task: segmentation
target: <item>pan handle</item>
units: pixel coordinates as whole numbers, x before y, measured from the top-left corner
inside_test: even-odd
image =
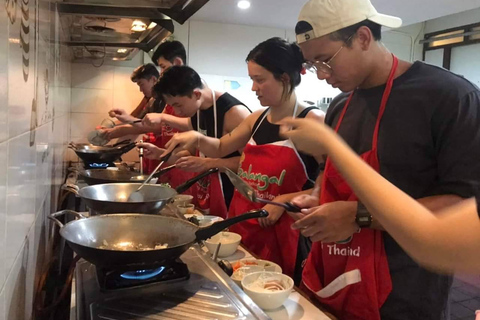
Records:
[[[132,142],[131,141],[130,139],[125,139],[127,140],[123,140],[112,145],[112,147],[116,147],[124,144],[128,144]]]
[[[182,193],[189,189],[192,186],[198,181],[203,178],[213,173],[215,173],[219,171],[219,168],[212,168],[198,175],[184,183],[176,188],[177,193],[181,194]]]
[[[79,191],[77,186],[75,185],[69,184],[65,184],[61,186],[61,189],[75,194],[75,195],[79,196]]]
[[[82,214],[72,210],[61,210],[63,211],[56,212],[48,215],[48,218],[55,222],[61,229],[64,225],[64,224],[60,222],[57,218],[58,217],[67,214],[72,214],[79,218],[80,219],[86,219],[88,218],[82,215]]]
[[[174,164],[172,165],[171,165],[167,167],[161,169],[152,176],[156,178],[157,178],[166,173],[175,168],[177,166]]]
[[[252,211],[232,218],[217,222],[208,227],[200,229],[195,232],[196,237],[196,241],[205,240],[215,235],[225,229],[236,223],[246,220],[256,218],[262,218],[268,216],[268,212],[263,209],[260,210]]]
[[[130,142],[132,143],[129,143],[123,146],[119,147],[119,149],[118,150],[123,153],[125,153],[133,149],[136,145],[136,143],[134,142]]]

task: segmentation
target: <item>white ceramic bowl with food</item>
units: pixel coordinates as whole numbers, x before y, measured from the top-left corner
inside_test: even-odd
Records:
[[[264,270],[262,267],[258,266],[244,266],[235,270],[232,275],[231,278],[237,285],[241,287],[241,282],[245,276],[251,273],[263,271]]]
[[[193,197],[192,195],[185,195],[182,194],[174,196],[173,201],[174,206],[187,205],[192,203]]]
[[[187,204],[183,205],[183,204],[181,205],[177,205],[177,208],[182,215],[191,214],[193,214],[195,211],[195,206],[192,204]]]
[[[282,273],[282,268],[277,264],[273,262],[266,260],[257,259],[253,258],[246,258],[239,260],[239,267],[248,266],[258,266],[262,267],[265,271]]]
[[[220,249],[217,257],[227,257],[235,253],[241,240],[241,236],[237,233],[229,232],[224,231],[217,234],[210,238],[205,241],[205,244],[210,252],[210,253],[214,254],[219,242],[221,244]]]
[[[261,272],[257,272],[246,275],[241,282],[244,292],[261,308],[265,310],[270,310],[279,308],[286,301],[292,290],[294,284],[293,279],[288,276],[281,273],[262,271]]]

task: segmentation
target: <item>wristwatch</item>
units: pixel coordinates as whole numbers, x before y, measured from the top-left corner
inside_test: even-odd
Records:
[[[359,200],[358,203],[357,210],[356,214],[355,221],[360,228],[367,228],[371,226],[373,220],[371,215],[363,204]]]

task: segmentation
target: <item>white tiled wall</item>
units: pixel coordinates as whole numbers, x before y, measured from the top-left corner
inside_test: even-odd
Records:
[[[7,0],[0,8],[0,320],[32,319],[34,292],[46,258],[46,236],[49,224],[46,219],[46,215],[54,210],[58,192],[65,175],[65,152],[70,132],[70,121],[71,81],[69,51],[58,43],[62,36],[62,30],[54,25],[58,20],[53,3],[48,0],[35,0],[13,1]],[[20,29],[23,18],[23,25],[28,26],[28,33]],[[22,11],[22,3],[28,3]],[[21,36],[26,44],[22,46]]]
[[[71,107],[72,114],[71,131],[71,140],[77,142],[87,142],[86,138],[89,132],[91,131],[105,119],[109,118],[108,113],[113,107],[122,108],[128,111],[132,111],[139,103],[143,97],[136,84],[131,81],[130,77],[135,67],[124,67],[107,65],[97,68],[90,64],[82,63],[74,63],[72,66],[72,84]],[[121,157],[127,161],[138,159],[136,151],[132,151]],[[75,154],[69,150],[69,159],[76,160]],[[139,65],[142,64],[139,60]]]

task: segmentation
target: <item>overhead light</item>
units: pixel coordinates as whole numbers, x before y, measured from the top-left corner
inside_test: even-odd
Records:
[[[240,9],[244,9],[244,10],[249,8],[251,4],[250,5],[250,1],[245,0],[241,0],[239,1],[238,1],[237,5]]]
[[[139,20],[134,20],[132,24],[131,30],[135,32],[141,32],[146,30],[147,26],[143,21]]]
[[[117,50],[117,53],[121,53],[122,54],[127,53],[128,49],[122,48],[121,48]]]

